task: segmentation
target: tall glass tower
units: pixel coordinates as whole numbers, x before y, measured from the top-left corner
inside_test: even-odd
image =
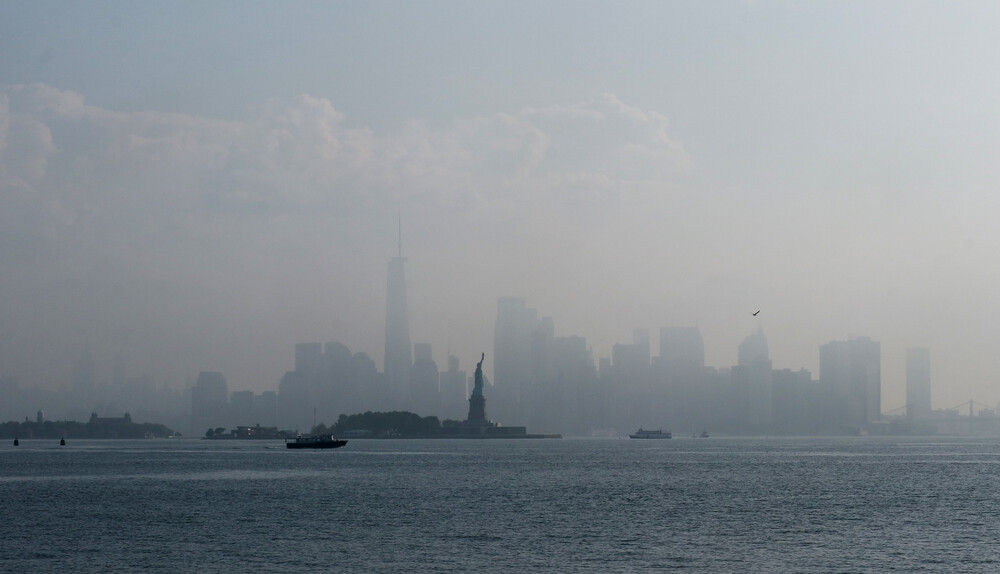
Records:
[[[409,373],[413,360],[407,309],[404,264],[407,259],[402,256],[401,225],[400,229],[398,255],[390,260],[388,266],[384,369],[392,397],[399,407],[399,403],[408,391],[409,381]]]

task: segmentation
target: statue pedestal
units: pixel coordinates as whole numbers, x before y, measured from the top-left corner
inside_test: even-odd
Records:
[[[473,424],[488,425],[489,421],[486,414],[485,406],[486,400],[484,396],[480,394],[473,394],[469,400],[469,413],[467,418],[467,422]]]

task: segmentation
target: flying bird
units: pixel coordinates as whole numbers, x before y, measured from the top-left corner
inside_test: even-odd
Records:
[[[758,310],[752,313],[752,316],[757,316],[760,312],[759,308]]]

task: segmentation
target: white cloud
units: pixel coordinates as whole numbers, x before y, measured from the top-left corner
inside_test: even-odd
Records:
[[[153,193],[175,185],[174,193],[196,193],[207,174],[219,195],[291,202],[304,205],[321,204],[331,195],[362,196],[369,194],[397,201],[434,192],[449,200],[466,193],[492,195],[515,192],[522,187],[535,194],[563,178],[570,185],[588,180],[633,183],[641,178],[664,177],[688,164],[683,148],[667,134],[667,118],[626,105],[611,94],[584,104],[536,109],[456,120],[445,127],[431,128],[419,121],[408,122],[397,132],[378,137],[369,129],[345,127],[345,116],[327,100],[303,94],[284,106],[274,103],[263,108],[259,118],[243,123],[156,112],[115,112],[86,105],[81,95],[41,85],[7,87],[4,92],[3,133],[20,128],[17,167],[40,180],[47,158],[59,147],[59,174],[86,187],[88,178],[100,179],[103,195],[116,188],[134,190],[140,182]],[[55,181],[46,182],[46,193],[61,193]]]
[[[11,296],[35,294],[8,319],[27,329],[42,328],[29,317],[46,313],[52,302],[86,308],[64,318],[66,333],[99,332],[100,323],[143,316],[146,332],[175,328],[187,321],[206,337],[225,332],[231,321],[245,322],[245,309],[256,309],[271,321],[290,320],[258,307],[263,300],[307,300],[322,293],[288,277],[314,276],[337,293],[357,299],[355,314],[376,315],[383,302],[371,283],[382,284],[381,263],[391,251],[395,214],[403,212],[410,228],[419,227],[428,258],[436,251],[446,260],[467,260],[485,249],[499,262],[511,262],[546,235],[561,249],[575,246],[594,218],[654,182],[662,186],[689,163],[681,146],[668,134],[665,117],[631,107],[608,95],[583,104],[498,112],[433,126],[415,119],[386,134],[355,125],[328,100],[308,95],[261,106],[253,118],[235,121],[158,112],[120,112],[88,105],[81,94],[39,85],[0,88],[0,200],[0,261],[13,276]],[[522,260],[528,269],[548,269],[550,258],[538,250]],[[52,292],[41,298],[34,289],[38,281],[46,281]],[[113,324],[105,328],[108,346],[116,345]],[[496,281],[511,270],[487,270]],[[366,330],[352,323],[362,339]]]

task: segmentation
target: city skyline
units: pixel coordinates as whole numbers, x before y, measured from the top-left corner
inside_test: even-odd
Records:
[[[16,1],[0,4],[0,363],[0,375],[49,390],[65,384],[83,353],[90,352],[103,381],[116,356],[127,374],[182,387],[203,372],[223,372],[232,389],[268,390],[290,369],[289,347],[300,341],[341,341],[385,367],[386,261],[398,252],[398,216],[405,224],[410,342],[431,343],[439,369],[447,356],[474,357],[493,345],[495,304],[500,297],[523,296],[564,333],[584,337],[596,361],[645,328],[655,350],[660,326],[699,326],[708,365],[734,365],[742,338],[763,326],[774,368],[819,370],[818,345],[859,335],[881,342],[883,408],[906,405],[906,349],[929,348],[933,357],[932,405],[946,408],[971,399],[994,406],[1000,399],[994,382],[1000,273],[991,263],[1000,234],[992,220],[1000,199],[993,189],[1000,176],[1000,85],[993,70],[1000,11],[988,4],[891,1],[877,4],[746,2],[611,2],[340,3],[297,5],[180,2],[155,7],[112,0],[67,5]]]
[[[545,433],[584,436],[626,432],[639,420],[689,430],[710,427],[727,434],[895,434],[953,432],[964,423],[970,432],[992,432],[997,408],[989,407],[973,422],[975,400],[969,402],[969,422],[959,423],[954,409],[931,409],[930,349],[907,349],[907,406],[886,410],[882,408],[881,344],[865,336],[832,341],[819,346],[820,364],[818,379],[809,370],[774,369],[766,335],[761,327],[740,342],[736,365],[718,367],[706,364],[703,337],[698,327],[660,327],[657,356],[652,354],[649,330],[634,329],[632,343],[616,343],[611,357],[595,358],[584,336],[557,336],[554,318],[541,316],[521,297],[498,298],[493,354],[497,376],[488,389],[507,429],[541,428]],[[93,403],[92,421],[98,410],[133,410],[150,419],[160,418],[194,436],[224,433],[227,427],[260,427],[273,434],[279,429],[301,429],[361,412],[409,411],[441,420],[459,420],[464,402],[469,401],[469,419],[485,419],[482,392],[478,412],[459,358],[449,354],[447,370],[438,370],[430,343],[414,343],[412,358],[389,343],[409,336],[401,252],[388,263],[387,318],[386,325],[386,364],[397,372],[379,372],[373,359],[365,352],[353,352],[341,342],[301,342],[294,345],[294,369],[285,373],[273,391],[230,390],[223,372],[202,372],[178,402],[178,392],[155,386],[148,378],[130,379],[116,357],[110,386],[98,384],[94,357],[84,352],[74,370],[72,387],[62,395],[24,395],[14,379],[0,379],[7,400],[4,416],[38,406],[78,415],[88,402]],[[479,368],[486,357],[481,353],[475,388],[481,389]],[[38,423],[43,421],[43,409],[37,410]]]
[[[430,362],[448,365],[451,359],[463,360],[451,352],[438,350],[434,356],[435,345],[418,339],[410,343],[403,263],[401,244],[398,254],[390,259],[387,269],[387,283],[384,357],[403,354],[397,358],[398,370],[405,374],[394,376],[386,369],[386,360],[381,364],[362,348],[350,350],[371,357],[373,369],[386,376],[387,391],[400,408],[413,404],[422,404],[408,390],[411,384],[409,372],[414,363],[414,349],[424,348],[424,354]],[[637,326],[633,331],[633,339],[643,335],[647,361],[664,357],[666,341],[684,337],[685,332],[692,331],[697,334],[699,349],[705,367],[724,370],[744,364],[744,347],[756,337],[766,336],[760,320],[754,331],[746,334],[733,351],[734,358],[730,363],[715,364],[704,359],[703,334],[698,326],[663,326],[653,330],[659,335],[654,339],[647,328]],[[67,377],[58,387],[72,391],[76,397],[85,396],[102,383],[121,386],[126,381],[122,355],[117,354],[107,363],[108,369],[100,369],[99,362],[89,351],[84,351],[73,364],[71,377]],[[256,388],[236,385],[229,391],[275,392],[292,371],[302,371],[300,353],[303,348],[315,347],[321,353],[323,346],[340,345],[346,350],[351,348],[342,339],[330,338],[328,343],[299,341],[293,344],[296,352],[291,355],[293,368],[267,386]],[[129,382],[140,381],[149,386],[159,385],[179,390],[197,387],[206,373],[224,377],[224,371],[199,371],[196,380],[190,377],[182,385],[175,381],[154,381],[147,372],[130,373]],[[599,371],[601,362],[607,360],[610,365],[617,365],[615,358],[619,349],[636,345],[635,339],[631,344],[623,341],[613,343],[612,353],[597,356],[589,344],[585,346],[591,358],[589,364]],[[818,374],[822,363],[823,348],[835,344],[839,339],[816,345],[817,366],[811,369],[807,364],[774,366],[776,369],[803,370]],[[531,314],[530,322],[549,321],[552,336],[558,335],[589,341],[587,335],[557,332],[552,316],[538,314],[537,309],[527,309]],[[925,393],[929,402],[932,390],[929,359],[925,359]],[[526,297],[500,297],[501,319],[504,306],[512,302],[523,307]],[[910,354],[916,349],[928,354],[930,348],[906,348],[907,358],[904,366],[909,378]],[[876,412],[891,412],[907,408],[908,401],[881,409]],[[868,340],[868,336],[851,334],[843,338],[844,343],[860,340]],[[26,388],[38,386],[29,381],[20,381],[15,377],[3,375]],[[773,363],[769,357],[768,345],[765,337],[763,347],[769,370]],[[955,407],[931,403],[929,409],[949,409]],[[906,397],[909,390],[908,378],[899,394]],[[650,349],[659,346],[661,355],[650,354]],[[499,317],[494,323],[497,338],[499,334]],[[885,394],[884,378],[879,399]],[[517,373],[513,378],[525,378],[525,373]],[[753,319],[758,316],[759,311],[748,313]],[[496,338],[488,348],[496,350]],[[405,350],[400,347],[402,341],[409,343]],[[395,337],[390,335],[393,329],[398,330]],[[970,398],[978,403],[984,404],[974,396]],[[316,371],[315,366],[304,371]],[[394,312],[396,317],[390,320]]]
[[[412,379],[414,366],[422,362],[433,367],[435,385],[440,384],[448,371],[438,371],[430,342],[411,341],[404,265],[407,261],[402,248],[402,219],[399,219],[397,254],[389,260],[386,270],[386,289],[384,347],[384,360],[381,366],[362,350],[355,353],[368,357],[373,373],[384,375],[385,380],[370,391],[381,398],[370,399],[367,404],[358,397],[336,400],[334,389],[306,390],[306,386],[315,387],[322,384],[315,377],[322,369],[320,356],[339,346],[349,359],[352,352],[339,338],[326,342],[298,342],[294,344],[294,369],[287,371],[271,388],[255,389],[235,386],[230,393],[253,396],[255,391],[274,394],[284,389],[286,396],[296,397],[294,407],[285,406],[284,418],[305,420],[311,411],[315,417],[316,392],[322,392],[328,404],[353,405],[356,410],[370,409],[377,404],[388,410],[401,409],[438,415],[440,403],[425,401],[429,382],[419,383]],[[754,355],[762,357],[769,387],[773,367],[764,330],[758,319],[756,330],[746,335],[735,350],[736,360],[728,364],[706,363],[703,336],[698,326],[661,326],[656,341],[661,353],[655,356],[650,352],[653,340],[645,327],[634,328],[632,343],[616,342],[608,356],[595,355],[585,336],[569,333],[568,338],[578,340],[586,349],[588,366],[601,376],[605,360],[612,367],[635,362],[635,356],[619,361],[618,350],[639,346],[648,368],[655,367],[657,360],[670,363],[698,355],[698,364],[684,368],[689,376],[706,368],[727,372],[730,368],[745,367],[752,364]],[[498,342],[510,328],[504,325],[505,317],[520,317],[530,325],[543,325],[551,338],[557,335],[552,316],[539,316],[537,310],[525,308],[525,297],[499,297],[492,350],[500,354]],[[512,401],[521,404],[520,384],[530,380],[529,369],[517,365],[529,363],[528,349],[514,351],[515,360],[506,367],[498,399],[503,408],[514,409]],[[883,414],[909,409],[911,389],[911,355],[916,349],[926,354],[929,348],[907,348],[905,394],[907,402],[885,410],[881,406],[885,387],[880,376],[873,404],[864,415],[856,416],[852,422],[861,429],[867,420],[876,420]],[[94,357],[86,350],[74,365],[69,389],[77,400],[96,391],[98,380]],[[822,373],[825,349],[862,343],[870,338],[851,334],[843,341],[835,340],[818,345],[819,368],[810,369],[803,365],[779,367],[785,370]],[[193,384],[190,377],[183,388],[197,396],[206,375],[222,381],[222,388],[226,387],[224,372],[219,371],[201,371]],[[121,386],[125,379],[121,355],[115,355],[107,382]],[[927,404],[924,413],[934,408],[951,408],[930,404],[931,390],[930,361],[925,357],[924,392]],[[209,413],[219,411],[219,404],[229,404],[229,393],[216,387],[213,401],[201,410]],[[751,406],[749,416],[771,420],[770,389],[763,405]],[[460,358],[447,351],[443,364],[456,369]],[[534,327],[529,326],[517,335],[527,341]],[[882,369],[881,350],[876,352],[878,371]],[[195,407],[191,420],[204,419]],[[758,309],[748,314],[755,320],[762,311]],[[152,383],[146,373],[142,373],[140,380]],[[338,413],[324,412],[325,418],[331,418]],[[693,333],[696,339],[692,348],[689,336]],[[839,386],[821,380],[821,384],[832,387]],[[513,388],[505,378],[515,381]],[[647,374],[633,373],[641,378]],[[553,432],[560,429],[544,429]]]
[[[652,354],[649,330],[635,329],[632,343],[617,343],[611,357],[595,357],[581,335],[557,335],[555,321],[526,306],[524,298],[499,298],[495,322],[496,341],[492,351],[495,363],[503,366],[501,376],[489,386],[494,404],[510,424],[533,424],[548,432],[562,432],[573,421],[571,434],[601,431],[603,419],[620,431],[635,418],[654,418],[691,424],[690,392],[711,393],[721,404],[732,400],[731,393],[749,392],[744,406],[733,405],[737,412],[716,416],[714,427],[736,432],[788,431],[793,421],[779,411],[809,410],[774,396],[785,392],[792,398],[807,386],[848,397],[855,364],[874,366],[874,386],[860,394],[859,414],[845,415],[843,428],[863,429],[883,413],[898,414],[903,407],[882,409],[881,346],[865,336],[819,344],[820,371],[772,367],[766,335],[761,327],[744,338],[737,350],[738,360],[728,365],[708,365],[699,327],[660,327],[657,354]],[[191,430],[228,411],[250,413],[269,426],[280,424],[297,429],[311,420],[332,421],[339,415],[370,410],[406,410],[447,418],[458,418],[468,394],[468,378],[458,369],[461,359],[449,354],[446,369],[437,369],[431,344],[418,342],[404,382],[394,381],[364,351],[353,351],[341,341],[303,342],[294,344],[294,368],[260,394],[237,387],[229,388],[223,372],[203,372],[183,390],[190,398]],[[97,374],[94,357],[87,352],[78,360],[67,396],[82,413],[89,395],[106,397],[108,388],[120,398],[110,402],[113,411],[120,404],[148,415],[141,405],[170,402],[151,400],[147,393],[170,393],[146,377],[128,378],[117,357],[110,385]],[[586,399],[591,405],[587,417],[553,418],[563,401],[578,393],[587,397],[587,387],[600,393]],[[908,349],[907,371],[911,371],[910,354],[923,353],[922,390],[929,402],[931,383],[929,349]],[[557,377],[570,395],[558,399],[537,392],[554,382]],[[633,412],[619,403],[633,392],[653,393],[649,399],[637,401]],[[35,401],[48,408],[63,401],[56,397]],[[159,411],[179,428],[176,412]],[[388,276],[397,271],[398,256],[389,263]],[[358,364],[370,373],[357,380]],[[930,406],[913,411],[926,419]],[[229,426],[253,421],[223,419]],[[270,407],[253,406],[262,395]],[[106,399],[93,410],[108,410]],[[795,378],[797,383],[784,382],[784,373]],[[697,416],[708,421],[711,417],[706,412]],[[406,296],[403,291],[386,300]]]

